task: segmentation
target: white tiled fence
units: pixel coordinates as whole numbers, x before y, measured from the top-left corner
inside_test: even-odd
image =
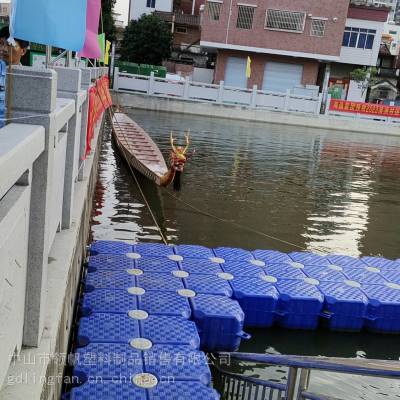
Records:
[[[181,82],[171,81],[161,78],[157,78],[152,75],[150,77],[119,72],[117,67],[114,74],[114,90],[127,91],[162,97],[170,97],[178,99],[232,105],[238,105],[251,108],[278,111],[297,112],[311,114],[319,114],[322,100],[322,95],[314,96],[309,96],[292,94],[289,90],[285,93],[281,93],[258,90],[256,85],[251,89],[247,89],[225,86],[223,80],[219,85],[188,81]]]

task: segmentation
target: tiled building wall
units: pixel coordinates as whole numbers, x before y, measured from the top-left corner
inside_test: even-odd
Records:
[[[199,27],[186,27],[187,32],[186,33],[182,33],[178,32],[178,31],[181,26],[177,25],[174,33],[173,44],[175,46],[179,46],[182,44],[190,44],[195,43],[199,44],[200,38],[200,31]]]
[[[233,0],[231,9],[230,1],[224,0],[222,6],[219,21],[211,21],[206,10],[203,17],[202,28],[202,41],[223,44],[271,49],[292,52],[299,52],[320,55],[339,56],[342,42],[344,28],[348,10],[349,0],[320,0],[316,1],[310,0],[256,0],[245,2],[256,6],[254,16],[252,29],[238,29],[236,25],[238,13],[238,5],[244,3],[239,0]],[[305,12],[307,16],[303,33],[264,29],[266,9],[287,10]],[[326,18],[326,31],[323,37],[310,36],[312,18]]]

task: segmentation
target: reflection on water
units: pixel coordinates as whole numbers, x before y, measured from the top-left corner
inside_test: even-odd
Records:
[[[169,196],[165,191],[142,179],[141,184],[163,231],[171,243],[193,243],[215,247],[224,245],[252,249],[259,248],[286,251],[296,250],[296,246],[315,251],[353,255],[382,255],[389,258],[400,258],[400,138],[384,136],[333,132],[291,127],[132,110],[130,116],[148,131],[164,153],[168,154],[170,129],[179,134],[190,128],[196,154],[189,162],[184,173],[182,190],[177,196],[194,206],[293,244],[292,246],[201,215]],[[160,236],[142,200],[126,165],[115,153],[107,130],[102,151],[92,230],[94,239],[115,239],[129,241],[160,241]],[[348,335],[320,331],[312,332],[290,332],[274,330],[255,331],[251,341],[242,345],[245,351],[320,355],[361,356],[375,358],[398,359],[400,355],[398,337],[362,334]],[[375,380],[346,378],[346,386],[340,376],[346,395],[342,398],[363,399],[398,398],[400,391],[397,382],[383,384]],[[339,377],[328,381],[322,373],[318,378],[318,383],[330,388],[337,386]],[[353,395],[348,394],[351,381]],[[379,392],[386,393],[386,397],[380,397]]]

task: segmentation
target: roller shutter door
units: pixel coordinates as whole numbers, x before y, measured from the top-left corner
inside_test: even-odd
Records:
[[[247,88],[246,68],[247,62],[246,58],[233,57],[229,57],[227,60],[225,70],[225,76],[224,81],[226,86],[238,87],[243,88]]]
[[[265,65],[263,83],[263,90],[267,91],[280,92],[285,93],[287,89],[293,89],[296,85],[300,85],[302,80],[303,72],[303,65],[283,63],[273,62],[267,62]]]

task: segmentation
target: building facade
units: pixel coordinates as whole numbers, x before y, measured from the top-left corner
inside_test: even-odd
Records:
[[[340,0],[333,2],[329,0],[314,1],[310,0],[248,0],[244,3],[239,0],[207,0],[204,6],[202,21],[201,46],[209,52],[216,52],[217,58],[214,79],[216,83],[223,80],[226,85],[251,88],[255,84],[259,89],[282,92],[304,85],[316,85],[321,79],[321,73],[326,63],[340,61],[343,36],[348,10],[349,0]],[[249,78],[245,77],[248,56],[251,61],[251,74]]]
[[[10,7],[10,3],[8,3],[0,1],[0,28],[4,26],[9,24]]]
[[[351,80],[351,72],[356,69],[364,67],[368,68],[377,66],[379,56],[381,48],[381,44],[390,10],[380,5],[374,6],[359,5],[352,3],[349,8],[345,26],[339,60],[331,64],[329,74],[329,91],[334,98],[345,99],[355,101],[363,101],[367,98],[368,92],[364,84],[355,82]]]
[[[333,2],[326,0],[317,1],[301,0],[295,2],[288,0],[248,0],[244,3],[239,0],[206,0],[202,17],[201,47],[207,51],[216,53],[216,66],[214,76],[214,84],[224,80],[225,85],[246,88],[251,88],[255,85],[262,90],[283,93],[289,91],[293,93],[306,94],[315,86],[323,92],[325,97],[329,90],[337,98],[364,101],[366,93],[365,87],[359,83],[351,81],[351,71],[361,67],[369,68],[377,66],[382,40],[390,9],[381,4],[373,4],[369,5],[347,0]],[[248,69],[249,59],[251,64],[251,72],[249,77]]]
[[[156,11],[173,12],[173,0],[130,0],[129,15],[129,20],[137,20],[144,14],[150,14]]]

